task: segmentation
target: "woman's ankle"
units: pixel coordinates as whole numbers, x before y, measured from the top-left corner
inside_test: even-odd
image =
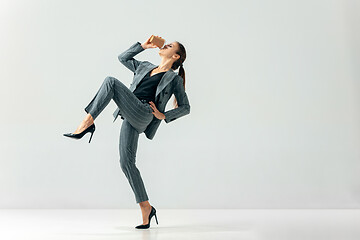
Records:
[[[90,113],[89,112],[86,116],[86,120],[87,120],[93,123],[94,121],[94,120]]]
[[[141,208],[148,208],[152,206],[150,204],[149,201],[142,201],[144,202],[140,202],[139,204]]]

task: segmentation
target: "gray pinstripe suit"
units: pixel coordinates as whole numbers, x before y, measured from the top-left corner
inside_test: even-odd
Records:
[[[136,202],[138,203],[149,199],[139,171],[135,164],[139,134],[144,132],[147,138],[152,140],[162,120],[156,118],[152,113],[153,111],[149,104],[141,101],[137,98],[133,92],[139,82],[143,79],[146,74],[157,66],[147,61],[140,61],[133,58],[133,57],[144,50],[140,42],[136,42],[128,49],[118,56],[119,61],[134,73],[133,81],[128,89],[122,82],[115,78],[110,76],[106,77],[98,91],[91,101],[84,109],[87,113],[90,113],[94,121],[113,98],[118,107],[113,114],[115,122],[119,114],[124,120],[121,127],[119,143],[120,165],[129,182],[132,189],[135,195]],[[155,104],[158,110],[164,113],[165,117],[164,122],[169,123],[181,117],[190,113],[190,107],[186,92],[183,86],[183,78],[170,69],[162,77],[157,87],[155,95]],[[173,93],[178,103],[178,107],[164,112],[166,105]]]
[[[169,123],[178,118],[190,113],[190,107],[187,95],[184,89],[182,77],[178,75],[171,69],[163,75],[163,76],[157,87],[155,95],[155,104],[158,110],[164,113],[165,117],[164,122]],[[133,58],[133,57],[144,50],[142,47],[140,42],[136,42],[127,50],[118,56],[119,61],[134,73],[133,81],[130,86],[130,91],[134,91],[138,83],[143,79],[146,74],[157,66],[147,61],[140,61]],[[154,118],[144,132],[148,139],[153,139],[157,129],[162,121],[154,116]],[[164,112],[166,105],[172,94],[174,94],[178,104],[178,108],[172,109],[168,111]],[[113,114],[115,122],[118,115],[122,115],[121,109],[118,107]]]

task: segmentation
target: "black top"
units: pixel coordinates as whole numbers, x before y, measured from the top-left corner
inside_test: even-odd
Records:
[[[144,99],[148,101],[155,101],[155,95],[157,87],[162,77],[165,72],[161,72],[154,75],[150,77],[150,75],[151,71],[149,71],[136,87],[135,91],[133,91],[137,98],[141,100]]]

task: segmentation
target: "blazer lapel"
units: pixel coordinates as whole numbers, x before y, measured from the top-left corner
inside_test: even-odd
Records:
[[[155,97],[156,98],[159,93],[171,82],[176,75],[172,69],[171,69],[166,72],[165,73],[161,79],[158,85],[156,90]]]
[[[140,71],[136,74],[135,74],[133,82],[129,89],[133,92],[136,88],[136,87],[139,83],[145,76],[146,74],[154,68],[155,68],[155,64],[153,68],[152,65],[154,64],[150,64],[146,66],[139,70]]]
[[[136,87],[145,76],[148,73],[153,69],[157,67],[159,65],[155,65],[151,63],[147,64],[149,65],[143,67],[143,69],[139,71],[139,73],[135,75],[134,81],[130,88],[129,89],[133,92],[136,88]],[[159,93],[167,86],[176,75],[176,74],[173,69],[169,69],[162,77],[158,85],[156,90],[155,97],[156,98]]]

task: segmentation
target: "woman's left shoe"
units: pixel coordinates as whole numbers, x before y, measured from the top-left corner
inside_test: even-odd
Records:
[[[89,140],[89,144],[91,140],[94,132],[95,130],[95,125],[94,123],[91,125],[82,132],[77,134],[72,133],[68,133],[62,134],[65,136],[77,139],[81,139],[87,132],[91,132],[91,136]]]
[[[155,216],[156,222],[158,225],[158,222],[156,214],[156,209],[152,206],[150,207],[152,207],[151,211],[149,215],[149,220],[148,224],[144,225],[139,225],[134,228],[141,229],[146,229],[150,227],[150,222],[152,217]]]

